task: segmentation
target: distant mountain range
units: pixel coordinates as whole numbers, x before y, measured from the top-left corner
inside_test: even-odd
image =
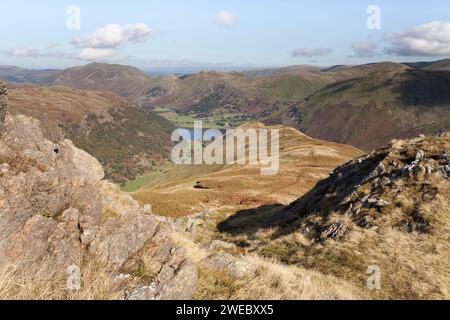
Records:
[[[61,70],[49,69],[38,70],[28,69],[11,66],[0,66],[0,78],[9,83],[26,83],[44,85],[53,83],[55,79],[61,72]]]
[[[397,137],[408,138],[421,133],[431,134],[450,129],[450,59],[431,62],[397,63],[388,62],[359,65],[342,65],[325,68],[310,66],[296,66],[240,72],[203,72],[182,76],[152,76],[134,67],[99,63],[92,63],[82,67],[70,68],[64,71],[52,70],[35,71],[11,67],[0,67],[0,77],[10,82],[27,82],[39,85],[61,85],[84,90],[109,91],[145,107],[161,106],[175,110],[179,114],[197,118],[213,118],[255,120],[271,125],[278,124],[293,126],[312,137],[350,144],[366,150],[382,145]]]

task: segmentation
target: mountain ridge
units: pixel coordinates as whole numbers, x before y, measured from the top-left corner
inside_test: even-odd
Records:
[[[367,150],[383,145],[393,138],[410,138],[420,133],[434,134],[448,129],[448,108],[450,104],[447,97],[449,78],[447,67],[449,59],[424,63],[405,63],[383,62],[360,65],[344,65],[327,68],[304,66],[292,66],[284,68],[263,70],[262,74],[247,72],[203,72],[183,76],[151,77],[135,67],[94,63],[66,70],[55,82],[79,88],[111,91],[147,108],[163,107],[172,109],[181,117],[207,120],[212,118],[216,124],[237,124],[254,120],[270,125],[281,124],[295,127],[314,137],[344,143],[348,143]]]

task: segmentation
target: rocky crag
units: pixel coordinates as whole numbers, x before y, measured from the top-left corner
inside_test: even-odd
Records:
[[[197,273],[195,265],[187,258],[185,251],[174,242],[170,222],[151,214],[151,206],[142,207],[130,197],[120,193],[117,187],[103,180],[104,172],[98,161],[87,153],[77,148],[68,139],[56,144],[44,138],[38,120],[21,115],[13,116],[6,113],[4,124],[4,132],[0,141],[0,264],[13,263],[24,266],[50,260],[55,267],[66,269],[73,265],[82,267],[85,260],[96,259],[104,261],[108,270],[123,281],[122,288],[124,299],[190,299],[197,288]],[[6,104],[2,93],[2,112],[6,112]]]
[[[7,110],[7,91],[4,83],[2,82],[0,82],[0,135],[3,133],[4,129],[4,123]]]
[[[392,141],[390,145],[353,160],[335,169],[327,179],[321,181],[310,191],[287,207],[272,215],[265,223],[265,230],[248,241],[256,251],[272,258],[281,259],[284,263],[297,265],[332,275],[355,284],[365,291],[368,271],[371,267],[379,270],[382,278],[380,290],[373,290],[369,292],[373,298],[390,299],[449,299],[449,271],[450,193],[450,138],[447,133],[439,136],[425,136],[403,141]]]
[[[329,178],[321,181],[308,193],[297,201],[291,204],[285,211],[270,222],[275,222],[295,228],[300,226],[313,238],[324,240],[330,238],[341,239],[347,232],[349,226],[343,223],[335,223],[327,225],[328,217],[332,213],[346,216],[351,223],[363,228],[372,228],[386,221],[382,217],[389,214],[397,208],[401,209],[404,215],[401,219],[395,221],[395,226],[409,232],[416,231],[420,233],[430,232],[430,225],[421,212],[421,207],[440,196],[448,196],[446,192],[449,185],[450,171],[450,138],[447,133],[440,136],[432,137],[423,136],[410,140],[395,140],[388,146],[377,150],[337,168],[331,173]],[[323,223],[317,224],[317,216],[322,217]]]

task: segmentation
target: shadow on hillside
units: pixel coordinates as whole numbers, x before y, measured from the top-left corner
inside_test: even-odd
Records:
[[[331,94],[336,94],[350,90],[355,86],[355,79],[351,78],[353,79],[350,79],[339,81],[338,82],[327,85],[324,89],[328,91]]]
[[[439,71],[411,70],[406,73],[405,77],[398,87],[394,89],[394,93],[398,93],[401,98],[403,104],[427,107],[447,105],[450,104],[450,90],[448,90],[450,82],[450,71]]]
[[[285,206],[281,204],[273,204],[271,205],[264,205],[257,208],[243,210],[239,211],[235,214],[217,225],[217,229],[221,232],[228,233],[235,236],[243,234],[250,235],[254,234],[260,230],[269,228],[267,222],[280,213],[285,209]]]
[[[336,211],[347,210],[349,205],[342,205],[348,197],[352,195],[356,186],[365,183],[371,183],[375,179],[380,179],[381,175],[377,175],[373,174],[378,166],[383,160],[387,156],[387,152],[380,152],[380,154],[366,159],[360,162],[349,163],[340,167],[328,178],[320,181],[309,191],[286,207],[282,204],[266,205],[256,208],[238,211],[235,215],[218,224],[217,228],[219,232],[224,232],[235,236],[240,235],[245,235],[250,236],[261,230],[268,229],[276,229],[273,235],[275,237],[286,235],[296,231],[304,218],[314,214],[321,216],[326,221],[327,217],[331,212]],[[404,160],[407,162],[413,162],[414,158]]]

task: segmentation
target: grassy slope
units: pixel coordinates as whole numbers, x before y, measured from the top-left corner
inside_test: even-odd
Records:
[[[251,76],[235,73],[202,72],[198,74],[180,78],[176,81],[168,82],[166,89],[163,84],[156,91],[161,94],[150,99],[149,105],[167,107],[177,111],[179,115],[175,116],[167,114],[177,121],[188,122],[193,119],[183,119],[182,116],[206,120],[220,126],[238,126],[252,119],[263,120],[271,115],[275,108],[286,106],[308,96],[330,81],[328,77],[323,78],[314,74],[277,74],[266,77]]]
[[[288,203],[314,185],[317,180],[325,176],[338,164],[342,163],[359,154],[360,151],[352,147],[308,138],[292,128],[281,127],[280,169],[279,174],[272,176],[261,176],[260,167],[248,165],[243,166],[233,165],[197,165],[177,167],[170,170],[132,194],[134,198],[143,203],[151,203],[154,209],[158,214],[170,216],[182,216],[201,211],[206,207],[213,209],[225,207],[237,210],[243,207],[253,207],[265,204]],[[194,189],[197,182],[209,189]]]
[[[430,128],[430,124],[446,119],[450,116],[450,94],[447,89],[450,82],[450,73],[443,71],[427,71],[403,69],[382,73],[378,72],[366,77],[346,80],[331,84],[320,90],[299,105],[297,117],[297,126],[311,136],[351,144],[367,150],[383,145],[396,137],[411,137],[420,132],[421,126]],[[437,123],[436,127],[447,128]]]
[[[66,69],[53,81],[53,85],[62,85],[84,90],[109,91],[123,97],[131,97],[138,98],[147,93],[153,82],[151,78],[142,71],[134,67],[114,64],[96,63],[92,63],[85,66]]]
[[[382,161],[387,170],[399,171],[403,164],[410,164],[418,150],[424,150],[426,157],[426,164],[438,169],[448,162],[449,138],[427,138],[414,141],[415,145],[396,142],[396,149],[382,150],[377,154],[355,160],[340,169],[319,184],[306,195],[287,207],[263,207],[253,210],[244,210],[230,218],[218,219],[221,239],[238,243],[246,243],[248,251],[272,259],[337,277],[358,287],[372,298],[393,299],[446,299],[450,296],[448,248],[450,221],[449,181],[438,172],[428,175],[419,172],[409,177],[401,176],[386,184],[372,178],[361,184],[361,179],[366,176]],[[381,268],[381,290],[370,291],[366,289],[367,267],[375,264]],[[348,226],[343,238],[321,241],[317,236],[334,222]],[[388,205],[380,209],[365,205],[356,210],[357,202],[366,195],[387,201]],[[368,226],[361,226],[358,221],[365,215],[374,216],[374,222]],[[425,222],[427,229],[409,229],[413,222],[419,225]],[[345,202],[352,190],[358,193],[350,198],[354,209]],[[393,171],[387,171],[386,176],[390,176]],[[399,167],[393,165],[400,162]]]

